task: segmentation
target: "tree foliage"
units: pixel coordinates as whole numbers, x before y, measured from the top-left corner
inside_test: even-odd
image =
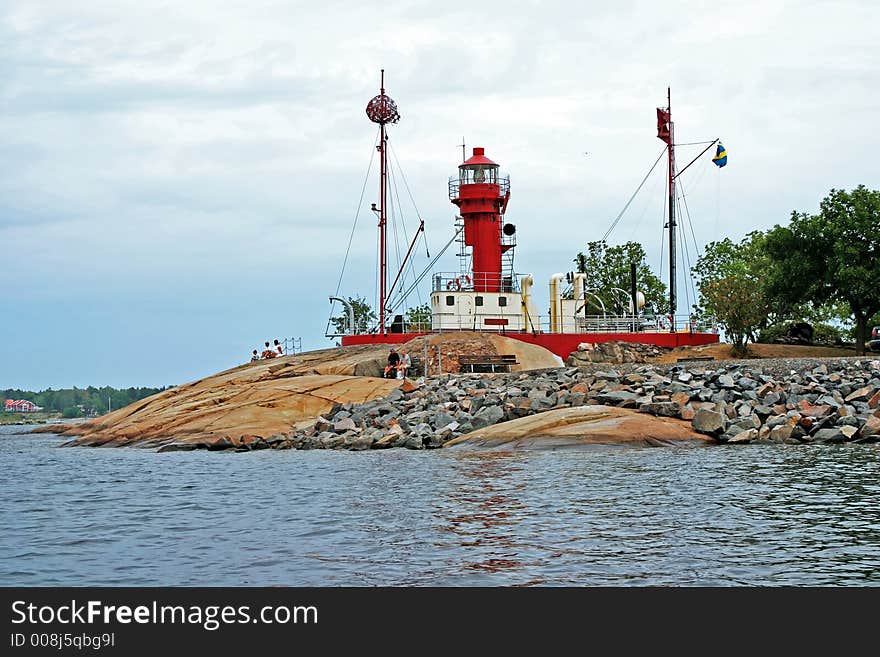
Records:
[[[430,330],[432,326],[432,313],[430,305],[427,302],[422,305],[410,308],[406,312],[406,321],[409,331],[421,332]]]
[[[28,400],[39,406],[43,407],[44,411],[62,413],[66,417],[79,417],[84,415],[101,414],[106,413],[109,409],[114,410],[167,389],[167,388],[132,387],[125,389],[117,389],[110,387],[96,387],[90,386],[86,388],[69,388],[54,390],[50,388],[39,392],[16,389],[7,389],[2,391],[5,399]]]
[[[822,323],[832,320],[854,323],[857,353],[863,353],[870,326],[880,319],[880,193],[860,186],[850,192],[834,189],[822,200],[817,215],[794,211],[787,226],[778,225],[765,232],[752,232],[737,244],[728,239],[711,243],[693,269],[699,281],[700,299],[695,309],[698,313],[715,315],[736,347],[741,349],[760,332],[765,336],[780,335],[784,322],[807,321],[820,327],[825,339],[839,339],[839,327]]]
[[[376,327],[377,315],[365,300],[367,299],[360,297],[348,297],[348,301],[352,306],[354,317],[354,322],[353,333],[367,333],[372,328]],[[346,332],[348,325],[347,309],[343,308],[341,314],[331,318],[331,322],[337,333],[342,334]]]
[[[732,343],[735,352],[743,353],[750,339],[754,342],[758,332],[774,320],[770,318],[775,314],[780,317],[786,313],[785,309],[776,308],[765,292],[764,275],[772,265],[763,250],[765,234],[755,230],[737,244],[728,238],[708,245],[693,267],[693,271],[699,293],[699,299],[694,311],[700,317],[714,317]]]
[[[610,246],[604,241],[593,241],[587,243],[586,253],[580,251],[574,260],[578,272],[587,274],[586,287],[601,298],[608,312],[623,314],[629,310],[630,271],[630,263],[636,262],[637,287],[646,297],[646,307],[659,314],[665,314],[668,310],[667,288],[663,282],[653,273],[648,265],[645,251],[642,245],[636,242],[627,242],[621,245]],[[613,288],[617,288],[623,292],[614,293]]]
[[[845,303],[850,319],[856,324],[856,353],[863,354],[870,321],[880,310],[880,191],[867,189],[863,184],[850,192],[834,189],[821,201],[819,214],[793,213],[788,226],[776,226],[767,235],[766,252],[778,265],[769,283],[773,294],[820,305]]]

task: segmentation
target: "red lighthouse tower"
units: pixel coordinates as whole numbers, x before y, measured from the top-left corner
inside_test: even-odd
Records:
[[[449,194],[451,202],[459,207],[464,224],[464,240],[466,245],[472,247],[472,257],[473,291],[478,292],[504,292],[507,286],[502,276],[502,254],[511,248],[513,244],[504,244],[502,236],[503,217],[510,197],[509,177],[499,175],[499,166],[485,155],[484,147],[474,147],[472,156],[460,165],[458,177],[449,180]]]

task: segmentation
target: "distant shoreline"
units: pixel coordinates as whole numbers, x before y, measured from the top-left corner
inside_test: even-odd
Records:
[[[27,414],[6,414],[0,413],[0,426],[32,426],[55,425],[65,425],[81,423],[94,418],[62,418],[58,417],[42,418],[37,417],[35,418],[27,417]],[[3,417],[4,415],[15,416],[20,416],[24,415],[24,417]]]

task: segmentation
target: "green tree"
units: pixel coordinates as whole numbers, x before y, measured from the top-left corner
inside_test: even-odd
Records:
[[[636,262],[637,287],[645,296],[646,302],[659,314],[666,314],[669,308],[666,285],[653,273],[648,265],[644,247],[636,242],[627,242],[621,245],[610,246],[604,241],[593,241],[587,243],[586,253],[580,251],[574,259],[578,272],[587,273],[586,288],[601,298],[607,311],[622,314],[629,311],[630,263]],[[612,288],[618,288],[624,291],[626,295],[612,293]],[[626,301],[626,306],[620,306]]]
[[[353,309],[354,321],[353,333],[365,333],[376,324],[377,316],[363,297],[349,297],[348,300]],[[331,322],[337,333],[344,333],[348,325],[347,311],[344,307],[342,314],[331,318]]]
[[[108,397],[111,398],[113,409],[120,408],[134,402],[162,391],[167,388],[130,388],[119,391],[109,387],[103,387],[98,389],[91,386],[85,389],[76,388],[55,390],[49,389],[38,392],[10,389],[2,391],[6,399],[23,399],[31,401],[42,407],[48,412],[54,412],[63,413],[74,407],[79,414],[78,405],[82,405],[86,412],[93,411],[99,413],[106,413],[108,404]]]
[[[767,235],[767,252],[779,265],[771,283],[774,293],[818,305],[845,302],[850,320],[854,322],[857,354],[863,355],[869,328],[869,320],[880,311],[880,191],[867,189],[863,184],[850,192],[834,189],[821,201],[819,214],[793,212],[788,227],[776,226]]]
[[[410,331],[422,332],[430,330],[432,325],[432,313],[430,305],[427,302],[422,305],[410,308],[406,312],[406,322]]]
[[[765,274],[773,265],[767,256],[764,247],[765,234],[755,230],[737,244],[728,238],[717,242],[710,242],[693,267],[699,295],[698,303],[693,310],[698,317],[714,317],[733,345],[732,350],[738,354],[745,353],[749,340],[755,341],[758,332],[787,314],[788,310],[780,307],[775,308],[766,291]]]

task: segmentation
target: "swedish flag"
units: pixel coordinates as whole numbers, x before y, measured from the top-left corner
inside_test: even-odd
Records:
[[[724,167],[727,163],[727,155],[725,147],[719,142],[717,146],[716,156],[711,160],[719,167]]]

